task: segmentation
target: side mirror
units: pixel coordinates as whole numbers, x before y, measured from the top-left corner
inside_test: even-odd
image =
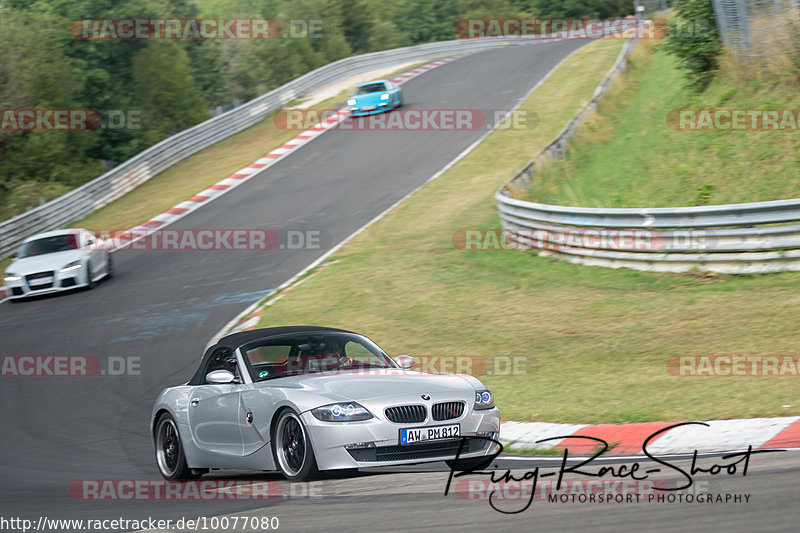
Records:
[[[210,372],[206,375],[206,379],[207,383],[212,384],[228,384],[233,382],[235,378],[234,374],[227,370],[215,370]]]
[[[13,252],[15,253],[12,253],[10,257],[12,258],[10,259],[16,259],[18,257],[18,253],[17,252]]]
[[[410,356],[406,355],[398,355],[395,360],[401,368],[406,369],[410,369],[414,366],[415,362],[414,358]]]

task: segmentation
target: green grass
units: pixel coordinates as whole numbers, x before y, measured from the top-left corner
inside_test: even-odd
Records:
[[[684,81],[671,56],[654,50],[653,42],[643,41],[634,50],[630,71],[615,83],[596,114],[585,123],[574,142],[570,159],[566,162],[547,163],[536,175],[527,198],[540,203],[593,207],[657,207],[735,203],[800,197],[800,134],[796,131],[706,131],[694,132],[671,129],[665,120],[670,110],[719,108],[736,109],[797,109],[800,105],[800,93],[793,84],[748,80],[728,63],[706,92],[698,95],[683,88]]]
[[[532,130],[496,131],[462,161],[393,210],[334,255],[340,262],[312,277],[262,313],[260,325],[315,324],[347,328],[367,334],[392,354],[480,355],[491,363],[495,357],[524,356],[526,367],[514,375],[480,377],[493,390],[504,419],[581,423],[663,421],[799,414],[796,379],[788,378],[683,378],[670,376],[665,366],[669,356],[692,354],[796,354],[800,349],[800,337],[793,334],[800,309],[799,274],[789,273],[765,276],[673,275],[577,266],[519,251],[457,251],[450,240],[458,229],[500,227],[491,195],[538,150],[547,143],[590,95],[615,58],[621,43],[597,42],[579,51],[523,104],[523,108],[540,114],[539,126]]]

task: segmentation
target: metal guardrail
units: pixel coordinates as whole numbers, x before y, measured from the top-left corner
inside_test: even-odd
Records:
[[[626,267],[640,270],[680,272],[696,269],[727,273],[761,273],[800,269],[800,199],[792,199],[752,203],[690,207],[651,208],[588,208],[540,204],[513,198],[514,193],[528,188],[539,164],[548,159],[564,159],[567,155],[567,146],[588,111],[593,110],[617,73],[625,68],[626,60],[634,41],[628,41],[614,65],[595,91],[593,98],[567,124],[554,140],[495,194],[507,246],[523,249],[538,249],[542,255],[552,255],[579,264],[617,268]]]
[[[467,53],[514,44],[542,43],[542,39],[508,38],[486,38],[437,42],[350,57],[323,66],[240,106],[163,140],[95,179],[54,200],[0,223],[0,257],[10,253],[29,235],[57,228],[82,218],[118,198],[168,168],[197,152],[257,123],[273,112],[299,97],[344,77],[408,62],[426,61],[439,57]]]

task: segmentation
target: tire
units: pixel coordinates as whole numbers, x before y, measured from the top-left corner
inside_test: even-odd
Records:
[[[173,481],[178,480],[190,479],[198,476],[187,467],[185,457],[176,423],[170,414],[165,413],[158,419],[154,436],[156,463],[161,474],[165,479]]]
[[[274,427],[272,438],[275,463],[287,480],[297,482],[309,480],[318,477],[320,473],[318,469],[312,445],[305,428],[298,415],[293,411],[288,409],[281,412]]]
[[[113,262],[112,255],[109,253],[107,257],[107,269],[106,278],[109,279],[113,277],[114,273],[114,267]]]
[[[481,470],[490,465],[495,458],[494,456],[487,456],[489,457],[467,458],[459,458],[457,468],[454,470],[461,471],[470,471]],[[455,460],[447,460],[445,461],[449,468],[453,469],[456,462]]]
[[[397,101],[395,108],[399,108],[403,105],[402,96],[403,95],[399,95]]]

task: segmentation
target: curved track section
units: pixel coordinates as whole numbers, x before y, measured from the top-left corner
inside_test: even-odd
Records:
[[[264,502],[82,502],[70,497],[69,488],[74,481],[90,479],[158,479],[148,427],[151,404],[161,388],[183,382],[193,373],[207,339],[238,312],[276,287],[426,180],[479,137],[484,131],[430,132],[377,132],[335,131],[322,136],[239,187],[171,225],[170,229],[229,229],[312,230],[324,232],[321,249],[265,252],[229,251],[125,251],[115,254],[117,276],[93,290],[0,306],[1,355],[89,355],[105,366],[109,358],[141,358],[141,374],[121,376],[1,378],[3,448],[0,496],[3,516],[77,518],[162,517],[229,514],[258,509]],[[556,64],[584,43],[577,40],[524,46],[511,46],[464,57],[408,82],[404,87],[406,108],[508,110]],[[364,486],[348,499],[325,498],[310,505],[320,506],[323,522],[310,522],[306,505],[273,503],[270,511],[282,518],[282,529],[324,528],[373,508],[374,497],[389,503],[396,526],[419,510],[425,511],[417,526],[428,524],[450,529],[469,526],[472,514],[448,510],[447,502],[408,487],[445,480],[441,472],[325,481],[332,486]],[[496,519],[482,506],[475,506],[483,521]],[[378,523],[371,521],[362,526],[373,531]]]

